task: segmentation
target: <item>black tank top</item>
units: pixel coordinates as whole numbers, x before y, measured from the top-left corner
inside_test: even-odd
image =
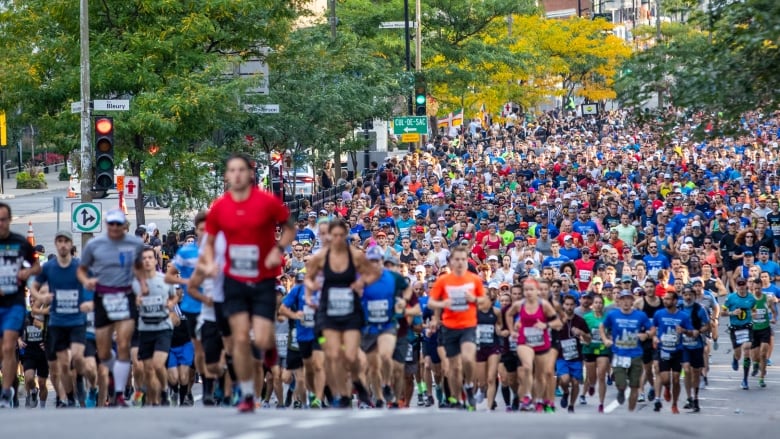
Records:
[[[661,300],[659,300],[659,305],[657,306],[653,306],[648,303],[646,299],[647,298],[643,298],[643,302],[642,311],[646,314],[648,318],[652,320],[654,316],[655,312],[662,308],[663,308],[663,304]]]
[[[498,341],[495,332],[495,325],[497,322],[497,316],[496,316],[493,308],[491,307],[488,311],[484,312],[478,309],[477,320],[477,343],[480,348],[492,347],[496,345]]]
[[[406,255],[405,255],[402,250],[399,256],[400,262],[408,264],[410,261],[414,260],[414,253],[411,249],[409,253],[410,254]]]
[[[350,286],[357,278],[357,272],[351,255],[351,251],[347,250],[348,262],[348,266],[345,271],[338,273],[333,271],[330,266],[330,249],[327,250],[323,270],[324,278],[322,290],[322,296],[320,300],[320,308],[323,318],[337,320],[348,320],[360,312],[360,304],[359,299]]]

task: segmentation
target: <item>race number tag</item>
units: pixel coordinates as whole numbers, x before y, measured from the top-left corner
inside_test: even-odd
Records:
[[[614,355],[613,358],[612,363],[612,367],[626,368],[630,368],[632,360],[631,357]]]
[[[453,286],[451,287],[445,287],[446,291],[451,303],[449,310],[456,312],[460,312],[468,310],[468,303],[466,299],[466,294],[467,290],[466,286]]]
[[[666,333],[661,335],[661,343],[663,348],[667,350],[671,350],[672,351],[676,349],[678,342],[678,337],[676,333]]]
[[[75,314],[79,312],[78,306],[79,290],[65,290],[57,289],[55,292],[55,301],[56,299],[55,313],[60,314]]]
[[[591,330],[591,343],[594,344],[600,344],[602,343],[601,334],[599,330],[599,328],[594,328],[592,329]]]
[[[303,310],[303,319],[301,325],[307,328],[313,328],[315,325],[315,309],[307,305],[304,305]]]
[[[229,273],[235,276],[247,278],[256,278],[259,274],[259,262],[260,254],[259,247],[255,245],[231,245],[228,249],[228,253],[230,262]]]
[[[38,327],[34,325],[29,325],[26,327],[27,335],[27,341],[31,343],[36,342],[43,342],[43,329]]]
[[[737,345],[741,345],[749,342],[750,340],[750,330],[748,329],[741,329],[735,331],[735,340]]]
[[[354,294],[351,288],[339,288],[333,287],[328,290],[328,299],[327,316],[332,317],[343,317],[352,313],[354,309]]]
[[[299,348],[299,344],[297,336],[297,328],[293,327],[290,333],[290,348],[294,350],[298,350]]]
[[[125,294],[106,294],[101,297],[102,303],[107,315],[108,319],[112,321],[118,321],[130,319],[131,316],[128,298]]]
[[[414,345],[411,343],[409,343],[406,354],[405,361],[408,362],[413,362],[414,360]]]
[[[698,343],[698,337],[691,337],[684,335],[683,336],[683,345],[687,347],[697,347]]]
[[[495,329],[494,325],[488,324],[481,324],[477,326],[477,341],[479,345],[484,345],[488,346],[494,344],[494,339]]]
[[[578,348],[578,344],[576,339],[565,339],[560,341],[563,356],[564,360],[570,361],[578,358],[579,354]]]
[[[142,303],[140,307],[140,316],[143,322],[150,325],[159,324],[167,318],[166,301],[162,296],[142,296]]]
[[[86,314],[86,332],[88,333],[95,334],[95,315],[94,311],[93,311]]]
[[[0,266],[0,290],[3,295],[12,295],[18,293],[19,287],[18,273],[20,269],[22,259],[18,259],[15,264],[10,262],[9,258],[5,258]]]
[[[288,347],[289,334],[285,333],[283,334],[276,334],[275,337],[276,344],[276,348],[280,356],[286,356]]]
[[[517,350],[518,344],[517,337],[509,336],[509,349],[511,352],[515,352]]]
[[[367,319],[369,323],[376,324],[387,323],[389,320],[389,301],[385,299],[380,300],[371,300],[367,301],[366,306],[368,316]]]
[[[544,345],[544,332],[538,328],[532,327],[524,327],[523,331],[525,338],[526,343],[525,344],[529,347],[539,347]]]

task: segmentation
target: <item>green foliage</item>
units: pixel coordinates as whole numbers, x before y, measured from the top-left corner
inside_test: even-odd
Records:
[[[45,175],[39,167],[27,166],[24,171],[21,171],[16,174],[17,189],[44,189],[47,187],[47,183],[45,179]]]
[[[70,175],[68,172],[67,166],[64,166],[60,169],[58,179],[60,181],[69,181],[70,177]]]

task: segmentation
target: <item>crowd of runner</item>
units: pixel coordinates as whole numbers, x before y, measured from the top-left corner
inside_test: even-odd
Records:
[[[21,236],[10,231],[11,206],[0,203],[0,325],[3,332],[0,407],[26,406],[45,407],[50,380],[58,407],[193,405],[192,383],[201,380],[203,406],[237,406],[241,413],[260,407],[323,408],[401,408],[413,405],[442,408],[548,412],[592,405],[602,413],[608,386],[616,387],[618,402],[634,410],[638,402],[700,412],[699,389],[707,385],[710,351],[719,349],[718,326],[726,323],[733,353],[732,369],[742,371],[741,388],[763,387],[772,353],[780,277],[780,178],[777,167],[779,115],[746,114],[739,133],[705,142],[692,140],[696,129],[712,123],[701,115],[678,114],[680,123],[670,135],[652,127],[631,125],[626,113],[616,112],[586,119],[558,112],[522,122],[515,118],[485,129],[475,120],[454,136],[440,136],[420,150],[373,164],[354,185],[318,210],[307,207],[294,218],[278,198],[256,187],[251,159],[238,153],[226,161],[226,193],[193,219],[193,233],[162,239],[152,224],[131,234],[128,220],[119,209],[106,213],[107,234],[90,240],[78,257],[69,231],[57,232],[54,253],[45,259]]]

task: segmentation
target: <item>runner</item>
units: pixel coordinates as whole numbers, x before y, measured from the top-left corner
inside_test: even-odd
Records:
[[[347,225],[339,220],[333,220],[329,226],[330,246],[322,249],[309,260],[305,281],[306,289],[306,303],[317,310],[315,332],[321,334],[322,346],[326,357],[325,368],[328,385],[336,397],[334,403],[336,407],[346,408],[351,407],[351,390],[344,372],[349,372],[349,378],[357,391],[361,402],[370,406],[369,393],[360,378],[361,371],[358,353],[364,317],[358,302],[363,293],[364,287],[376,281],[381,274],[381,270],[366,260],[365,255],[347,244],[346,239],[348,232]],[[318,304],[314,302],[312,294],[317,291],[322,291]],[[320,284],[317,279],[317,275],[322,270],[324,278]]]
[[[66,393],[68,406],[76,407],[76,397],[73,385],[77,378],[71,375],[71,366],[80,375],[87,378],[91,388],[97,387],[96,376],[85,369],[84,355],[86,339],[86,315],[80,311],[80,305],[86,301],[81,285],[76,276],[79,260],[72,257],[72,234],[67,231],[60,231],[55,235],[56,257],[43,265],[41,273],[31,285],[31,296],[37,301],[50,304],[50,312],[46,343],[48,348],[54,351],[57,357],[57,366],[62,385]],[[48,288],[49,294],[41,294],[40,287],[45,284]]]
[[[115,394],[111,402],[111,406],[126,407],[124,392],[131,370],[130,347],[137,317],[136,297],[132,290],[131,285],[134,277],[141,277],[140,255],[144,244],[139,238],[126,233],[127,220],[122,210],[111,210],[106,215],[107,233],[89,241],[84,248],[77,275],[84,288],[95,292],[94,302],[96,338],[99,360],[113,373]],[[139,279],[141,295],[149,294],[145,279]],[[112,351],[113,334],[116,333],[116,358]]]
[[[699,332],[698,336],[692,337],[683,334],[683,369],[685,374],[684,381],[687,398],[687,404],[683,407],[697,413],[700,412],[699,393],[700,382],[705,364],[705,340],[704,336],[710,329],[710,320],[708,310],[696,301],[696,288],[701,286],[701,280],[695,280],[692,285],[686,286],[683,291],[682,311],[689,315],[693,329]]]
[[[457,408],[463,406],[472,411],[476,409],[476,402],[474,396],[474,379],[476,355],[477,304],[485,301],[489,302],[480,278],[467,270],[468,250],[463,247],[455,247],[451,252],[448,265],[452,272],[439,277],[431,288],[427,306],[434,310],[441,310],[440,322],[435,320],[431,325],[442,332],[440,342],[444,349],[449,363],[449,370],[447,376],[450,394],[448,401],[451,408]],[[465,403],[458,398],[463,392],[467,393]]]
[[[622,405],[626,400],[625,391],[628,386],[630,390],[628,410],[634,412],[638,398],[643,367],[641,342],[655,335],[655,328],[647,316],[642,312],[633,308],[634,298],[630,291],[622,290],[618,297],[618,308],[609,312],[600,326],[600,336],[606,347],[611,348],[613,353],[612,364],[614,379],[618,392],[617,402]]]
[[[227,242],[224,288],[225,297],[224,312],[228,315],[232,334],[234,365],[243,398],[238,407],[239,412],[247,413],[255,410],[252,359],[249,334],[251,330],[255,338],[255,346],[260,349],[271,349],[275,347],[274,325],[276,305],[275,278],[280,272],[280,267],[285,249],[295,237],[295,226],[290,220],[289,212],[279,199],[256,188],[253,179],[253,171],[249,157],[237,154],[227,158],[225,179],[230,189],[214,203],[208,214],[206,224],[207,235],[198,268],[211,278],[217,274],[218,266],[215,261],[215,244],[218,233],[223,231]],[[283,232],[278,243],[274,232],[276,225],[282,225]]]
[[[643,353],[643,363],[642,392],[639,397],[639,401],[644,400],[644,386],[646,382],[650,387],[646,399],[654,402],[656,394],[654,377],[658,370],[658,351],[654,348],[652,339],[647,339],[642,343]],[[661,299],[665,294],[666,290],[663,285],[657,284],[653,280],[648,278],[646,283],[646,287],[643,291],[645,294],[635,301],[634,307],[644,313],[649,319],[653,319],[655,312],[663,308],[663,303]]]
[[[476,337],[478,348],[476,355],[476,385],[480,394],[486,396],[488,411],[496,410],[495,396],[496,398],[498,366],[501,352],[501,347],[499,343],[499,337],[505,337],[509,335],[509,330],[502,327],[500,318],[501,314],[500,309],[495,307],[488,301],[481,301],[477,308],[477,328]]]
[[[28,278],[37,275],[41,272],[41,266],[33,248],[24,237],[10,231],[12,217],[11,206],[0,201],[0,259],[0,265],[4,268],[0,274],[0,331],[2,331],[2,349],[0,349],[0,362],[2,362],[2,376],[7,377],[17,377],[18,360],[16,355],[17,341],[24,324],[26,311],[25,306],[25,288]],[[11,407],[16,396],[13,386],[13,379],[4,379],[2,383],[2,392],[0,392],[0,408],[6,408]],[[27,268],[23,267],[24,261],[28,264]]]
[[[138,330],[140,334],[139,339],[138,359],[144,363],[144,382],[146,386],[146,392],[145,405],[158,406],[162,404],[161,392],[167,390],[168,385],[166,365],[170,349],[173,332],[173,324],[170,314],[175,314],[174,310],[177,299],[173,285],[165,284],[165,276],[157,271],[157,253],[154,248],[148,247],[142,251],[141,260],[143,267],[143,276],[146,280],[149,290],[148,294],[142,295],[140,280],[134,280],[132,286],[137,299],[139,310]]]
[[[756,303],[755,295],[749,294],[746,279],[740,277],[735,280],[736,286],[736,292],[729,294],[724,303],[723,309],[729,317],[729,331],[732,343],[733,353],[733,357],[731,366],[734,371],[739,371],[739,359],[742,358],[743,370],[743,379],[741,383],[741,387],[744,391],[749,389],[748,380],[748,375],[750,371],[750,356],[753,339],[753,331],[752,310]]]
[[[563,329],[553,332],[553,337],[558,345],[558,358],[556,364],[556,374],[559,379],[559,384],[563,391],[560,402],[561,408],[568,409],[568,413],[574,413],[574,407],[580,389],[580,385],[583,381],[583,367],[582,344],[588,344],[592,341],[591,332],[588,325],[584,319],[573,312],[576,305],[574,296],[566,295],[562,302],[561,320],[563,324]]]
[[[660,396],[661,386],[665,387],[663,398],[669,401],[669,390],[671,386],[671,410],[673,414],[679,414],[678,403],[680,391],[680,373],[682,369],[682,364],[684,351],[682,335],[692,338],[699,337],[699,330],[693,328],[689,315],[677,308],[679,297],[675,291],[667,291],[663,297],[664,309],[658,311],[654,314],[653,321],[656,331],[654,338],[654,345],[659,352],[659,379],[656,383],[656,398],[654,404],[654,411],[658,412],[662,407]]]
[[[753,333],[752,353],[753,367],[752,377],[759,376],[759,386],[762,388],[766,387],[765,380],[769,350],[773,331],[770,324],[776,324],[776,317],[772,310],[777,300],[775,296],[771,296],[763,293],[762,282],[760,278],[751,279],[751,292],[755,299],[755,303],[752,312],[753,325],[752,329]]]
[[[46,334],[46,316],[48,305],[33,299],[31,303],[31,310],[23,320],[24,328],[18,342],[26,392],[27,396],[25,403],[25,408],[34,408],[38,406],[45,409],[48,396],[48,381],[50,369],[46,356],[44,343]],[[16,371],[11,375],[2,375],[16,378]],[[7,407],[13,406],[10,400]],[[76,407],[74,402],[72,407]],[[7,381],[15,381],[11,379]]]
[[[600,295],[595,295],[592,299],[592,310],[584,315],[583,317],[588,327],[588,331],[591,337],[590,342],[585,344],[582,350],[585,363],[588,392],[589,396],[594,396],[596,389],[596,384],[598,381],[598,393],[599,401],[598,412],[603,413],[607,387],[606,377],[610,369],[610,359],[612,355],[611,349],[605,346],[601,337],[599,328],[605,317],[604,308],[604,298]],[[583,405],[587,403],[584,393],[580,398],[580,404]],[[593,296],[591,292],[585,296]]]

